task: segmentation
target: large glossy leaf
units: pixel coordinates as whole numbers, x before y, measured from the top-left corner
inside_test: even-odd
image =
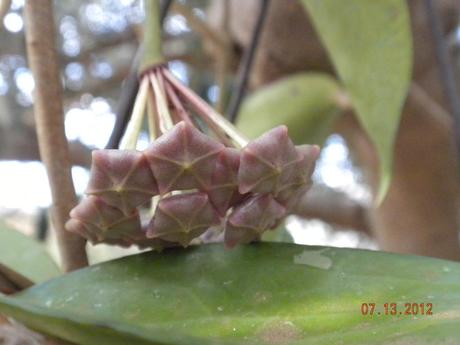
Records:
[[[405,0],[302,0],[310,15],[315,27],[323,42],[350,96],[361,122],[376,146],[380,157],[381,171],[380,198],[384,196],[389,184],[391,176],[393,146],[400,119],[401,109],[409,86],[412,64],[412,43],[409,14]]]
[[[206,245],[184,249],[172,249],[159,253],[145,253],[86,268],[49,281],[11,297],[0,296],[0,311],[13,316],[34,328],[82,344],[201,344],[401,344],[454,344],[458,341],[460,316],[460,264],[442,260],[349,249],[310,247],[291,244],[261,243],[239,247],[228,252],[220,245]],[[433,303],[432,315],[400,315],[406,303]],[[374,316],[362,316],[361,303],[377,303]],[[398,303],[398,315],[383,315],[383,304]]]
[[[58,267],[48,254],[44,246],[33,239],[16,230],[9,227],[0,220],[0,270],[21,286],[22,284],[18,280],[22,281],[22,278],[35,283],[39,283],[61,274]]]
[[[257,137],[266,131],[276,126],[283,124],[288,125],[290,137],[298,144],[307,143],[322,144],[332,129],[332,124],[339,114],[339,101],[341,90],[337,82],[331,77],[325,74],[317,73],[301,73],[282,79],[256,91],[246,98],[238,117],[238,127],[248,136],[252,138]]]

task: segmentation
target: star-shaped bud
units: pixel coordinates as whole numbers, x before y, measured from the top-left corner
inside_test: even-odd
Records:
[[[160,238],[167,241],[174,242],[178,242],[185,247],[189,244],[191,240],[205,232],[209,227],[219,224],[220,221],[214,207],[210,204],[207,194],[200,192],[188,193],[170,196],[162,199],[158,205],[154,216],[149,226],[147,233],[147,237],[152,238]]]
[[[238,172],[240,161],[240,156],[239,151],[233,148],[224,148],[220,153],[217,159],[216,165],[212,177],[212,186],[207,192],[211,202],[221,216],[225,216],[228,209],[236,203],[242,200],[243,196],[238,191]]]
[[[225,146],[205,135],[195,128],[184,122],[180,122],[152,143],[144,153],[149,161],[150,166],[157,181],[161,194],[176,190],[197,189],[206,190],[210,187],[212,175],[216,162],[217,156]]]
[[[319,147],[315,145],[298,145],[296,149],[300,157],[293,165],[294,168],[290,177],[289,180],[282,184],[282,188],[275,197],[277,201],[288,209],[289,209],[297,202],[299,197],[305,193],[310,187],[312,182],[311,177],[313,173],[316,161],[319,155],[320,151]]]
[[[137,151],[105,150],[95,150],[92,154],[92,164],[90,181],[86,191],[87,194],[97,196],[103,200],[109,205],[119,208],[127,215],[133,213],[136,207],[146,203],[151,200],[152,196],[158,194],[158,189],[155,180],[145,157],[142,153]]]
[[[271,193],[275,195],[283,188],[283,184],[289,183],[290,178],[295,169],[295,164],[301,157],[288,135],[288,131],[286,126],[279,126],[267,132],[251,142],[242,150],[238,177],[240,193],[254,192],[255,193]]]
[[[277,225],[278,221],[285,215],[285,208],[277,202],[274,199],[270,194],[264,194],[249,198],[240,205],[236,207],[234,211],[228,216],[225,228],[225,235],[224,239],[226,247],[231,248],[238,244],[243,244],[248,243],[256,239],[266,230],[272,228]]]
[[[116,242],[130,244],[135,240],[141,230],[141,226],[139,216],[137,212],[127,216],[120,210],[114,207],[108,205],[101,199],[94,196],[90,196],[79,203],[70,213],[71,218],[66,224],[67,231],[78,233],[93,243],[109,242]]]
[[[163,249],[173,247],[177,247],[179,243],[175,242],[172,242],[164,240],[160,238],[147,238],[147,229],[142,229],[142,232],[137,233],[137,234],[133,240],[133,244],[134,244],[140,249],[152,248],[153,249],[158,251],[162,251]]]

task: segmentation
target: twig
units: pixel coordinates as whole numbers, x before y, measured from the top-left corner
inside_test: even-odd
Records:
[[[77,200],[72,180],[68,144],[65,136],[62,97],[62,87],[59,72],[59,66],[56,48],[54,22],[51,0],[35,0],[26,2],[25,6],[27,54],[29,62],[35,81],[34,110],[40,154],[47,171],[53,199],[53,220],[64,271],[70,271],[88,265],[85,249],[85,241],[80,237],[65,230],[65,224],[68,219],[71,208],[76,205]]]
[[[227,112],[227,116],[231,122],[235,123],[242,100],[245,94],[250,74],[252,68],[257,47],[260,40],[262,30],[269,7],[269,0],[261,0],[261,5],[258,17],[255,26],[249,47],[244,52],[238,74],[236,86],[232,93]]]
[[[364,205],[351,199],[344,193],[330,189],[330,188],[317,185],[314,185],[299,201],[293,211],[294,214],[304,218],[313,218],[318,219],[330,224],[338,226],[341,228],[354,230],[358,232],[370,235],[370,223],[368,217],[368,208]]]
[[[0,293],[7,294],[11,294],[21,290],[20,289],[19,287],[18,287],[12,282],[6,276],[0,272]]]
[[[130,118],[136,96],[139,89],[139,85],[138,74],[140,61],[143,49],[141,45],[137,51],[135,57],[131,66],[129,74],[125,81],[125,85],[121,92],[121,99],[116,114],[116,118],[114,128],[106,147],[108,149],[114,149],[118,148]],[[161,24],[163,23],[170,8],[173,0],[165,0],[161,2],[160,17]]]
[[[0,274],[6,279],[14,285],[18,291],[31,287],[34,283],[29,279],[21,274],[6,266],[1,263],[0,264]]]
[[[460,99],[455,77],[455,71],[453,67],[449,52],[442,30],[442,23],[439,14],[435,8],[432,0],[425,0],[425,5],[430,26],[435,44],[436,52],[436,56],[439,64],[440,76],[448,103],[454,119],[454,133],[457,150],[457,153],[460,157]]]

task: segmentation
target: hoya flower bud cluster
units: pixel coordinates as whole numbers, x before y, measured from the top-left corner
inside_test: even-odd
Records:
[[[315,161],[319,153],[319,147],[306,145],[295,146],[289,138],[287,128],[282,126],[273,129],[239,149],[220,142],[197,129],[191,121],[177,121],[170,129],[165,131],[142,152],[134,150],[94,150],[90,181],[86,192],[87,196],[71,211],[67,229],[83,236],[93,243],[106,243],[127,246],[135,244],[141,247],[161,248],[178,244],[185,246],[211,228],[221,227],[224,232],[224,240],[227,247],[256,240],[266,230],[275,228],[288,213],[297,200],[309,188]],[[147,224],[142,225],[139,208],[143,206],[150,206],[154,214]]]

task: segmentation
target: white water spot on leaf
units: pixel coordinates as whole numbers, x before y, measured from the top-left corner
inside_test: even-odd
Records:
[[[265,344],[280,345],[300,340],[302,336],[302,331],[290,321],[277,320],[266,324],[260,332],[259,335],[260,338]]]
[[[295,264],[307,265],[321,269],[329,269],[332,265],[333,262],[332,259],[322,254],[327,249],[322,249],[320,250],[305,250],[299,254],[294,256],[293,260]]]
[[[153,292],[154,297],[158,299],[159,298],[161,297],[160,291],[157,289],[156,288]]]

